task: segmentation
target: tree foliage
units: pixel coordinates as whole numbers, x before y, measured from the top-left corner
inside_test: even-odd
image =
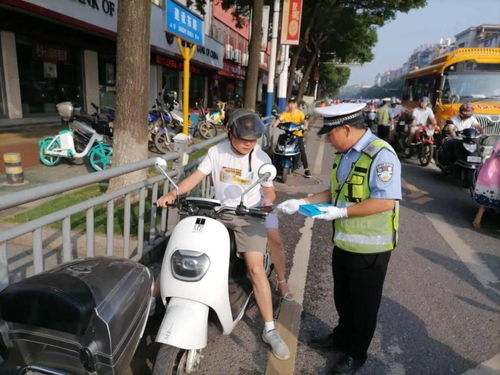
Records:
[[[289,86],[293,81],[296,68],[303,71],[303,78],[298,88],[299,98],[304,92],[312,71],[311,67],[315,64],[334,59],[341,62],[349,62],[353,61],[363,63],[371,61],[373,57],[371,50],[377,41],[376,27],[384,25],[387,21],[395,18],[397,12],[407,12],[412,9],[426,5],[426,0],[317,0],[317,1],[304,1],[303,18],[301,36],[301,43],[292,49],[292,62],[290,68],[290,77]]]
[[[325,95],[332,97],[336,96],[340,88],[345,85],[348,81],[350,74],[350,69],[347,67],[342,67],[330,65],[321,65],[320,72],[320,76],[319,85],[321,92]]]

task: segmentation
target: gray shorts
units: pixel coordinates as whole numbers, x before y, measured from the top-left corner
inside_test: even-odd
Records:
[[[230,229],[234,231],[238,254],[239,253],[252,252],[259,252],[264,254],[266,252],[267,242],[267,234],[264,219],[262,219],[251,217],[241,217],[230,215],[223,215],[221,221]]]
[[[265,228],[268,229],[278,229],[279,227],[278,215],[276,210],[274,210],[267,215],[265,222]]]

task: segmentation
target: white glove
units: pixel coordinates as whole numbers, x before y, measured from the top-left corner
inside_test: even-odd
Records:
[[[291,215],[296,213],[299,209],[300,205],[302,205],[306,204],[305,200],[303,199],[291,199],[283,202],[278,205],[277,208],[280,211],[288,215]]]
[[[316,219],[326,220],[331,221],[337,219],[345,218],[348,217],[347,212],[347,208],[339,208],[334,206],[331,206],[327,207],[319,207],[319,210],[323,212],[324,213],[313,217]]]

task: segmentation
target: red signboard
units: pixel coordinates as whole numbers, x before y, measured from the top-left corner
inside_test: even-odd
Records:
[[[34,52],[35,58],[46,62],[50,62],[56,64],[67,64],[69,60],[69,50],[65,48],[58,47],[45,45],[46,44],[36,43],[34,46]]]
[[[284,0],[283,9],[282,29],[281,38],[281,44],[294,45],[298,45],[300,38],[301,19],[302,7],[302,0]]]
[[[238,64],[227,61],[224,61],[224,65],[223,70],[218,70],[218,75],[221,76],[229,77],[238,79],[243,80],[245,79],[246,69]]]
[[[155,57],[155,61],[157,64],[165,66],[174,69],[179,70],[183,70],[183,62],[181,61],[175,60],[167,57],[156,55]],[[201,73],[201,69],[195,66],[191,65],[190,66],[190,72],[192,73],[199,74]]]

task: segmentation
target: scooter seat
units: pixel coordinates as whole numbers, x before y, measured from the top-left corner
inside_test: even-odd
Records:
[[[48,272],[31,277],[10,285],[0,293],[0,313],[2,320],[22,324],[65,332],[77,335],[83,335],[87,330],[93,310],[96,306],[94,298],[88,286],[81,280],[68,274]]]

